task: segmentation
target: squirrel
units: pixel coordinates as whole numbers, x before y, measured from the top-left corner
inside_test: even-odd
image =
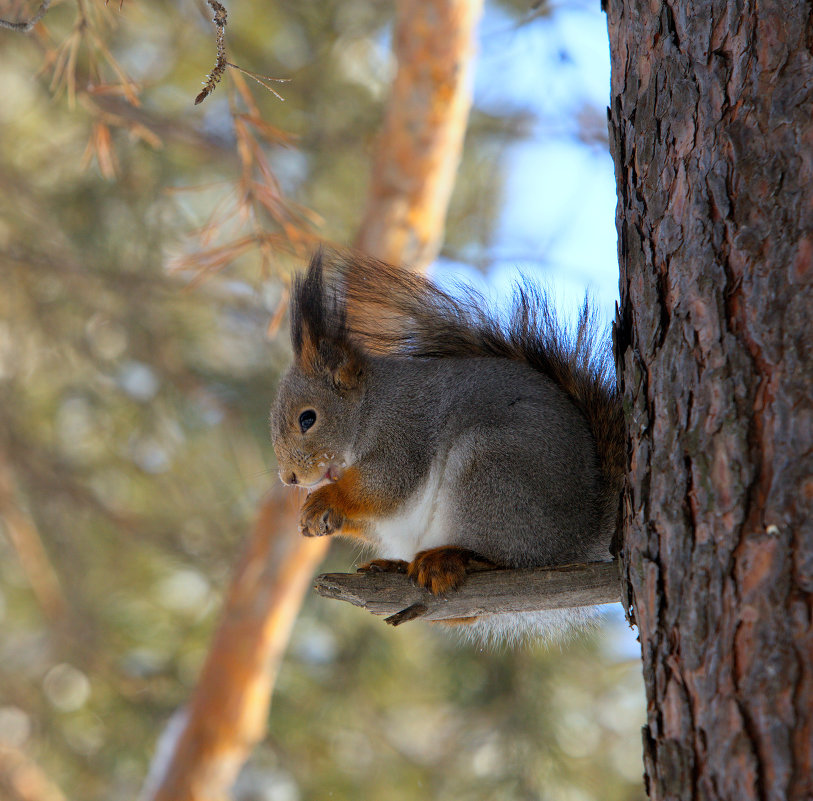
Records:
[[[490,312],[484,299],[472,290],[460,297],[449,295],[422,276],[356,253],[326,254],[321,248],[291,287],[290,318],[294,362],[281,381],[271,415],[273,444],[283,483],[308,489],[298,528],[305,536],[343,535],[374,545],[380,556],[359,569],[406,571],[416,582],[437,595],[459,587],[470,570],[492,567],[524,568],[610,559],[625,466],[624,420],[620,398],[608,366],[607,351],[585,303],[573,334],[558,323],[544,293],[527,282],[519,284],[510,316]],[[485,615],[464,619],[473,638],[491,640],[558,635],[590,620],[589,610],[565,610]]]

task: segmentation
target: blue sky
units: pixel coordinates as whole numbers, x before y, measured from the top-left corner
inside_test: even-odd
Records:
[[[474,283],[494,296],[502,296],[519,272],[538,277],[551,289],[565,318],[574,312],[588,291],[607,322],[612,319],[618,292],[618,275],[615,223],[615,183],[611,158],[604,143],[585,143],[579,138],[580,122],[586,115],[594,127],[606,131],[606,108],[609,102],[610,68],[606,19],[597,2],[559,5],[551,16],[520,26],[489,3],[479,29],[479,52],[475,81],[475,102],[484,110],[521,109],[534,115],[532,136],[510,147],[503,161],[507,172],[504,202],[493,247],[494,265],[485,282],[480,274],[460,264],[440,261],[431,272],[443,283],[458,279]]]

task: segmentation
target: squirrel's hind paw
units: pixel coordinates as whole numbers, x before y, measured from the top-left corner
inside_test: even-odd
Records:
[[[449,590],[458,588],[465,580],[468,572],[497,567],[493,563],[470,550],[453,546],[443,546],[419,552],[408,566],[408,575],[418,584],[436,595],[442,594]]]

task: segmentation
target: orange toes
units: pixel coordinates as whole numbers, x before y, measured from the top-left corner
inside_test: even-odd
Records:
[[[491,564],[473,552],[466,549],[449,546],[445,546],[424,551],[418,553],[408,567],[407,574],[421,586],[429,590],[436,595],[458,588],[465,580],[469,568],[474,566],[481,567]]]

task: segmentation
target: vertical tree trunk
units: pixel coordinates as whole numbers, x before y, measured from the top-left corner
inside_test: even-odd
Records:
[[[632,607],[641,638],[648,709],[643,748],[650,798],[809,801],[813,796],[813,572],[810,320],[813,247],[813,26],[810,3],[803,0],[664,2],[607,0],[612,61],[611,140],[617,176],[621,303],[617,340],[618,370],[628,412],[630,472],[626,501],[624,554]]]

